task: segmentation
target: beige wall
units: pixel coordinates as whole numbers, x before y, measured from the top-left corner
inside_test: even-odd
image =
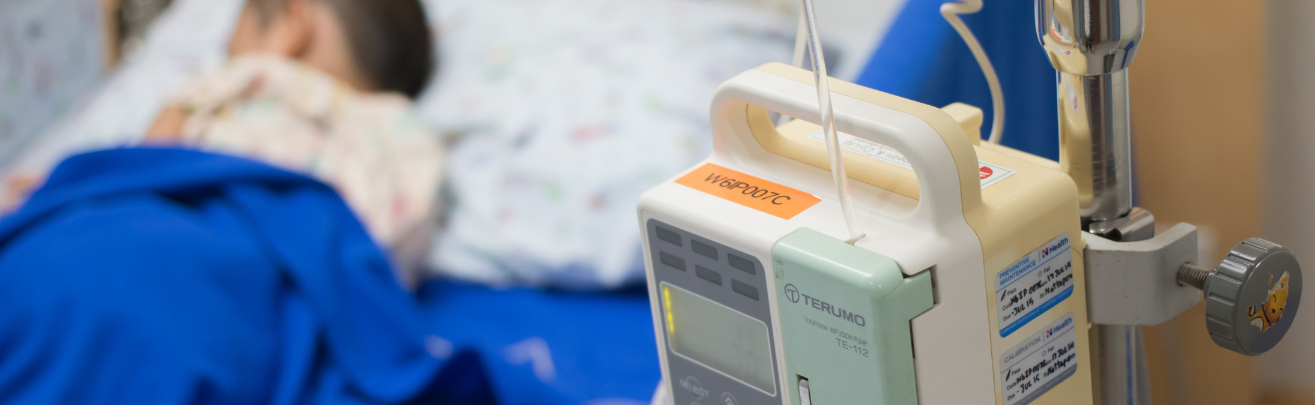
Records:
[[[1188,221],[1201,227],[1202,261],[1213,267],[1231,245],[1261,232],[1263,136],[1265,125],[1266,8],[1264,2],[1229,0],[1146,0],[1146,26],[1144,41],[1130,71],[1134,137],[1134,156],[1139,185],[1140,204],[1153,212],[1162,225]],[[1217,347],[1205,333],[1203,307],[1199,306],[1167,324],[1146,330],[1155,404],[1239,405],[1260,403],[1255,360]]]
[[[102,39],[104,50],[104,62],[106,67],[113,67],[117,65],[121,58],[121,52],[118,31],[118,20],[116,17],[116,12],[122,0],[100,0],[101,6],[102,19],[104,22],[104,32]]]
[[[1269,53],[1268,138],[1266,144],[1264,226],[1265,237],[1291,247],[1305,267],[1307,275],[1315,275],[1315,23],[1315,2],[1307,0],[1274,0],[1269,2]],[[1258,362],[1262,388],[1275,404],[1315,404],[1315,310],[1308,306],[1300,312],[1284,343]]]

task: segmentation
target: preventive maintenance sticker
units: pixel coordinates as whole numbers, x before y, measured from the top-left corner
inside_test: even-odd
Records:
[[[1000,361],[1002,391],[1005,405],[1025,405],[1035,400],[1074,374],[1077,368],[1076,329],[1072,313],[1069,313],[1003,354]]]
[[[1064,233],[1011,265],[997,275],[996,285],[997,313],[1001,337],[1007,337],[1046,311],[1054,307],[1072,295],[1074,288],[1074,274],[1072,266],[1072,251],[1069,235]]]
[[[887,146],[860,138],[841,132],[837,132],[837,138],[842,148],[852,152],[871,157],[901,167],[912,170],[907,158],[894,149]],[[1017,173],[1015,170],[979,160],[979,172],[982,190]],[[825,135],[819,130],[806,138],[820,142],[825,143]]]

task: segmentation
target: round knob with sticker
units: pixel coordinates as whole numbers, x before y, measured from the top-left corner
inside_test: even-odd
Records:
[[[1178,279],[1181,284],[1194,286],[1204,291],[1206,300],[1206,326],[1213,340],[1222,347],[1250,356],[1259,355],[1273,348],[1284,336],[1290,327],[1300,304],[1302,287],[1300,264],[1287,248],[1259,238],[1250,238],[1233,248],[1219,266],[1209,270],[1186,264],[1178,271]]]

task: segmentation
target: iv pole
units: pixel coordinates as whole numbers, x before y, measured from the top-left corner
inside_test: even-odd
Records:
[[[1133,242],[1154,237],[1154,219],[1148,211],[1133,207],[1130,148],[1130,127],[1127,70],[1141,41],[1144,24],[1143,0],[1036,0],[1037,34],[1057,73],[1057,104],[1059,112],[1060,164],[1078,185],[1083,228],[1088,232],[1118,242]],[[1146,357],[1140,325],[1096,325],[1100,398],[1106,404],[1150,404]]]

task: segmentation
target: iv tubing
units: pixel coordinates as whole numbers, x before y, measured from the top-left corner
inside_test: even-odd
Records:
[[[803,69],[804,65],[804,59],[808,48],[807,43],[808,37],[807,24],[805,15],[801,12],[799,16],[796,34],[796,39],[792,55],[792,66]],[[793,118],[781,113],[776,122],[777,126],[785,125],[791,121]]]
[[[807,53],[809,36],[807,18],[802,12],[799,17],[796,35],[796,40],[792,55],[792,66],[803,69],[804,65],[804,59]]]
[[[824,132],[831,170],[845,221],[851,237],[846,243],[852,244],[865,237],[858,220],[849,191],[848,180],[843,162],[837,135],[834,126],[834,114],[829,87],[829,81],[824,58],[822,57],[821,42],[816,23],[812,0],[803,0],[803,16],[807,23],[809,52],[817,88],[822,127]]]
[[[959,17],[960,14],[971,14],[979,12],[983,6],[982,0],[959,0],[959,2],[949,2],[941,5],[940,12],[946,21],[957,31],[973,54],[985,76],[991,92],[993,104],[993,125],[988,141],[995,144],[999,144],[1002,138],[1005,118],[1004,111],[1004,98],[998,76],[984,50],[976,38]]]

